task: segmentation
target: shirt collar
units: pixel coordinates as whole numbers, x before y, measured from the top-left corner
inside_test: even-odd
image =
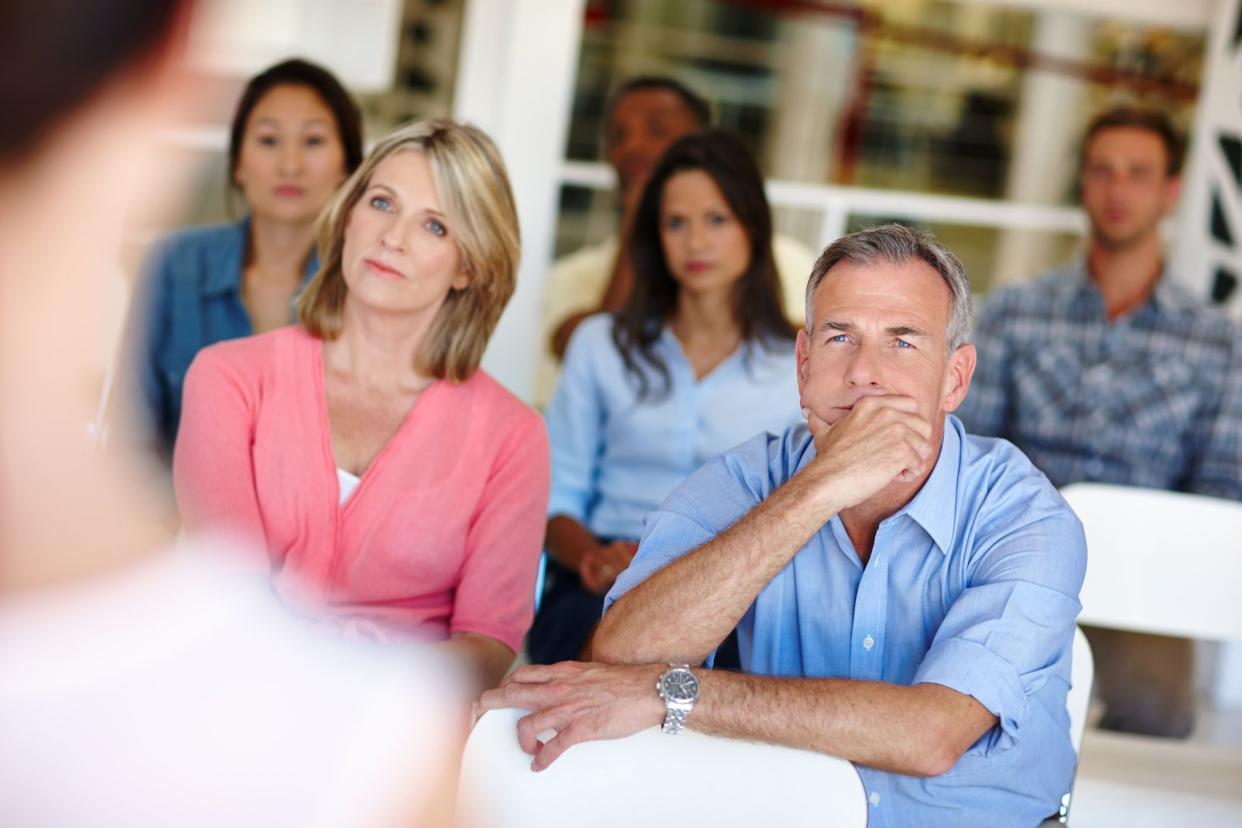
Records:
[[[245,217],[230,228],[230,232],[221,235],[219,243],[207,248],[205,256],[206,270],[202,284],[201,293],[205,296],[214,296],[230,293],[240,293],[244,252],[249,233],[249,217]]]
[[[960,420],[951,415],[946,415],[939,457],[931,474],[912,500],[894,516],[905,514],[921,526],[931,537],[942,553],[948,554],[952,547],[956,522],[958,479],[962,441]]]
[[[1162,265],[1161,274],[1151,295],[1143,307],[1150,305],[1157,310],[1170,310],[1183,307],[1185,303],[1185,296],[1180,286],[1175,283],[1166,260]],[[1076,257],[1067,269],[1078,299],[1093,301],[1102,309],[1103,301],[1098,287],[1090,277],[1087,262],[1087,255],[1083,253]]]
[[[200,292],[203,296],[215,296],[232,293],[240,294],[245,250],[249,235],[250,220],[247,215],[221,236],[219,243],[208,248],[206,252],[206,271]],[[301,287],[305,286],[318,269],[317,251],[312,250],[302,273]]]

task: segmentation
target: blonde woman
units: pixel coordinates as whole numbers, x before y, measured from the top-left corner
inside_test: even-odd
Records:
[[[446,642],[475,666],[481,686],[493,686],[504,675],[529,625],[549,484],[548,444],[540,417],[478,368],[484,348],[513,290],[520,245],[516,212],[503,162],[491,140],[477,128],[437,119],[411,125],[382,140],[326,208],[319,234],[320,268],[298,303],[298,325],[204,349],[187,377],[182,425],[174,456],[174,479],[183,519],[189,528],[219,528],[256,536],[267,546],[275,585],[283,596],[309,600],[365,630],[382,633],[408,631]]]

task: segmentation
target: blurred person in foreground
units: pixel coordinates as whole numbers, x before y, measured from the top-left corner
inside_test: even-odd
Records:
[[[0,626],[0,811],[4,824],[26,826],[305,826],[444,825],[453,751],[460,743],[459,717],[447,703],[459,684],[438,658],[417,649],[349,643],[287,615],[264,580],[229,567],[237,547],[220,539],[198,539],[174,551],[154,507],[119,456],[99,451],[80,413],[93,390],[98,307],[120,245],[124,218],[140,199],[157,196],[174,171],[149,164],[153,134],[189,113],[195,94],[181,82],[177,62],[193,10],[190,3],[167,0],[8,0],[0,15],[0,274]]]
[[[760,172],[743,146],[725,131],[715,130],[683,136],[665,153],[647,185],[629,240],[635,282],[623,310],[586,319],[573,336],[558,387],[547,413],[553,468],[546,545],[551,557],[546,592],[527,644],[533,663],[547,663],[578,658],[601,613],[605,595],[631,559],[646,515],[707,459],[763,431],[779,433],[800,418],[793,358],[795,331],[785,315],[771,247],[771,218]]]
[[[665,151],[681,137],[710,127],[712,111],[707,101],[680,82],[663,76],[638,76],[620,84],[607,103],[602,141],[605,158],[615,173],[619,211],[616,233],[598,244],[580,249],[556,261],[549,273],[543,290],[542,330],[536,379],[535,404],[542,407],[548,402],[556,384],[559,366],[573,332],[587,317],[600,312],[615,313],[625,305],[635,280],[627,237],[631,233],[645,184]],[[800,319],[803,311],[803,284],[814,260],[813,253],[791,238],[774,233],[772,249],[786,313],[791,321]]]
[[[247,213],[237,223],[185,229],[157,242],[147,255],[127,327],[122,370],[125,406],[120,437],[155,453],[167,467],[170,462],[180,417],[184,377],[197,351],[211,344],[283,327],[293,321],[293,298],[319,267],[314,248],[316,218],[339,185],[358,167],[363,153],[361,117],[357,106],[333,74],[321,67],[296,58],[276,64],[250,79],[238,101],[228,136],[229,189],[241,192]]]
[[[1003,440],[971,436],[952,414],[967,392],[974,367],[969,282],[957,257],[923,234],[893,224],[845,236],[824,250],[807,285],[807,321],[797,340],[797,378],[806,421],[777,436],[762,434],[706,463],[649,515],[636,557],[611,590],[591,647],[596,662],[521,667],[482,699],[482,708],[515,707],[533,711],[518,722],[518,739],[540,771],[578,742],[619,737],[657,725],[672,735],[683,729],[825,752],[855,763],[868,797],[869,826],[1031,826],[1057,811],[1072,782],[1076,760],[1066,708],[1072,641],[1086,559],[1083,529],[1061,496],[1018,450]],[[737,627],[742,673],[710,669],[719,645]],[[557,733],[544,744],[537,739],[548,728]]]
[[[1121,107],[1097,115],[1086,131],[1080,158],[1081,201],[1091,225],[1086,254],[1028,284],[997,290],[981,309],[976,335],[980,369],[961,411],[962,421],[974,432],[1011,439],[1057,486],[1089,481],[1171,490],[1242,500],[1242,329],[1184,289],[1167,266],[1159,225],[1177,203],[1184,143],[1165,114]],[[1189,640],[1085,627],[1096,661],[1095,686],[1106,705],[1102,728],[1173,737],[1187,737],[1193,726],[1194,686],[1193,644]]]
[[[282,596],[312,603],[349,627],[379,637],[416,633],[470,663],[480,689],[495,686],[511,664],[530,625],[549,486],[548,440],[541,417],[479,368],[486,345],[514,288],[519,249],[518,219],[503,160],[490,138],[477,128],[445,119],[407,125],[380,141],[327,207],[320,224],[320,269],[298,300],[298,324],[201,350],[190,369],[173,470],[178,503],[185,525],[237,531],[269,550],[261,564]]]

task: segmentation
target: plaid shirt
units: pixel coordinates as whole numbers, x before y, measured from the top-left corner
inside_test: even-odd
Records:
[[[1084,258],[1031,283],[996,291],[982,307],[974,338],[979,363],[967,398],[958,414],[971,432],[1006,438],[1016,444],[1058,486],[1080,481],[1095,481],[1196,493],[1242,500],[1242,330],[1225,316],[1195,300],[1164,273],[1147,304],[1110,323],[1099,290],[1087,276]]]

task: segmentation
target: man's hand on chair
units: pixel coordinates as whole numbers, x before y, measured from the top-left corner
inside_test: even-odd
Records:
[[[665,664],[627,665],[610,665],[595,663],[564,662],[553,665],[529,665],[520,667],[503,680],[497,689],[486,691],[480,699],[479,712],[505,708],[521,708],[533,711],[518,721],[518,739],[523,750],[533,756],[531,770],[542,771],[572,745],[587,741],[621,738],[662,723],[665,715],[664,705],[656,690],[657,681],[667,668]],[[557,734],[546,742],[539,742],[538,735],[553,729]]]

